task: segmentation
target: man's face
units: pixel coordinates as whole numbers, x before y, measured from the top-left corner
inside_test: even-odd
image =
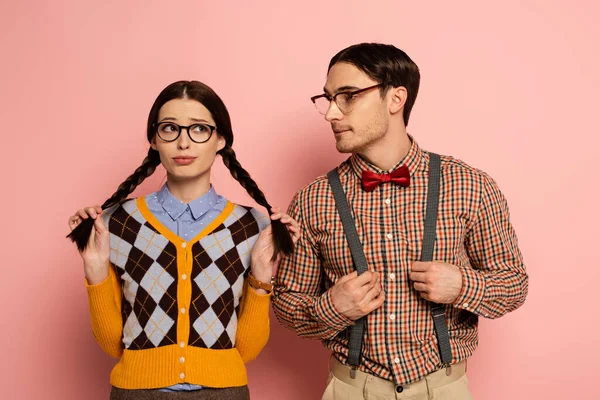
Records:
[[[338,107],[336,103],[332,101],[324,118],[330,123],[336,139],[336,149],[342,153],[360,153],[385,136],[388,130],[389,120],[387,97],[381,98],[379,87],[359,94],[349,98],[350,111],[342,112]],[[329,71],[324,89],[325,93],[333,97],[338,93],[355,91],[379,84],[352,64],[341,62],[334,65]]]

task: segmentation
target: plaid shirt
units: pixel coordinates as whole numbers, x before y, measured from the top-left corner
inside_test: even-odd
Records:
[[[411,175],[410,187],[405,188],[389,183],[382,184],[372,192],[365,192],[361,185],[362,170],[385,173],[354,154],[337,168],[349,202],[370,270],[380,273],[386,296],[385,305],[368,315],[360,370],[400,384],[413,382],[440,368],[440,358],[429,305],[414,289],[408,276],[412,262],[420,260],[426,207],[429,155],[411,138],[412,144],[408,154],[393,170],[404,164],[408,167]],[[519,307],[524,302],[528,288],[528,279],[510,219],[506,200],[492,179],[484,173],[448,156],[442,156],[440,198],[434,259],[458,266],[463,276],[462,290],[456,302],[445,307],[454,364],[471,356],[478,343],[477,328],[478,316],[497,318]],[[326,176],[321,176],[296,194],[287,212],[299,222],[303,230],[294,254],[283,260],[277,272],[273,306],[279,321],[303,337],[321,339],[343,364],[347,360],[348,327],[354,323],[338,312],[334,306],[329,289],[338,279],[354,270],[351,254]]]

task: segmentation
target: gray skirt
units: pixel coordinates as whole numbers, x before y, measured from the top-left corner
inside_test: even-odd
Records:
[[[144,389],[134,390],[130,390],[113,387],[110,396],[110,400],[250,400],[248,386],[224,388],[217,389],[205,388],[199,390],[182,392],[163,392],[156,390],[148,390]]]

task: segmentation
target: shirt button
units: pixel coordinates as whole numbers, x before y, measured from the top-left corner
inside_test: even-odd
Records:
[[[397,365],[398,364],[400,363],[400,359],[399,358],[395,358],[394,361]]]
[[[391,202],[391,201],[389,198],[384,200],[385,204],[389,205]]]
[[[390,280],[394,280],[395,278],[395,274],[393,273],[392,272],[389,276]]]
[[[387,238],[390,239],[394,238],[393,237],[393,234],[389,233],[388,235],[387,233]]]
[[[181,245],[182,248],[186,248],[187,244],[186,242],[183,242]]]
[[[182,280],[186,280],[187,279],[187,275],[186,274],[182,274],[181,277]]]
[[[184,373],[180,373],[180,379],[184,379],[185,378],[185,374]]]
[[[464,308],[468,308],[469,304],[468,303],[464,303],[463,306]]]
[[[389,320],[393,320],[391,321],[395,320],[395,315],[394,314],[390,314],[389,318],[391,319]]]
[[[182,356],[179,360],[180,363],[184,363],[185,362],[185,358],[183,357]]]
[[[185,310],[186,312],[185,308],[181,308],[180,312],[181,310],[181,314],[185,314]]]
[[[180,347],[183,348],[185,347],[185,343],[183,341],[179,343]]]

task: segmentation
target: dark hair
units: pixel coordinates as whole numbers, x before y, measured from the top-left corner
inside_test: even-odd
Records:
[[[329,64],[328,71],[337,63],[343,62],[351,64],[358,68],[366,74],[372,79],[383,85],[380,90],[382,96],[392,87],[405,87],[407,91],[407,99],[404,108],[403,116],[405,125],[408,125],[409,117],[418,93],[420,78],[419,68],[410,58],[405,52],[392,45],[388,45],[377,43],[361,43],[343,49],[332,58]]]
[[[271,208],[264,194],[259,188],[250,175],[240,164],[232,147],[234,140],[229,113],[221,98],[208,86],[198,81],[178,81],[167,86],[159,95],[155,101],[149,113],[147,124],[147,138],[150,143],[154,137],[156,130],[153,125],[157,122],[159,112],[162,106],[170,100],[184,98],[196,100],[202,104],[210,111],[217,127],[217,133],[224,138],[226,143],[224,148],[217,153],[221,155],[225,165],[233,176],[256,202],[267,209],[268,213],[272,215]],[[141,166],[120,185],[115,193],[101,205],[103,210],[124,201],[131,192],[148,177],[152,174],[160,163],[159,152],[150,148]],[[290,235],[285,225],[280,220],[270,221],[273,230],[274,248],[273,261],[281,251],[285,255],[291,254],[294,246]],[[67,237],[76,243],[79,250],[85,249],[93,226],[93,220],[88,218],[75,228]]]

